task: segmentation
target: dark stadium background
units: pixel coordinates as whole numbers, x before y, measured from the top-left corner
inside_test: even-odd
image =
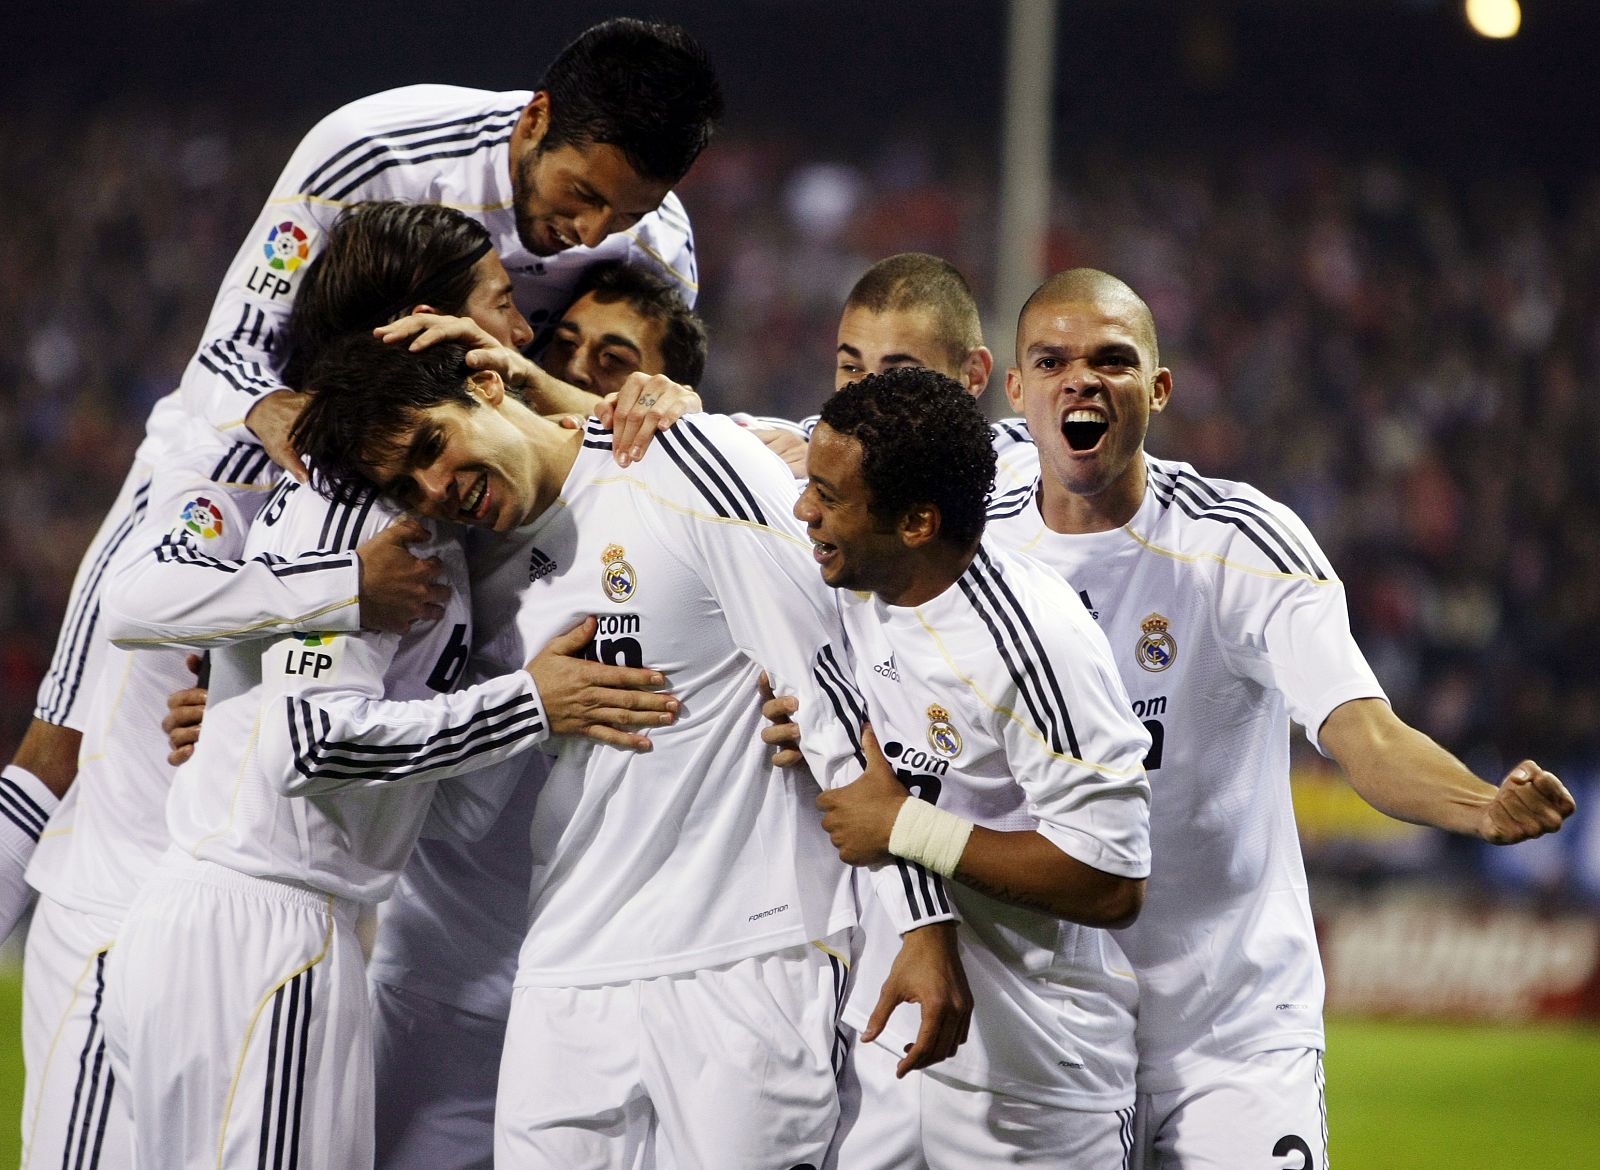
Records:
[[[1527,0],[1518,37],[1494,43],[1469,31],[1458,0],[1061,0],[1051,103],[1055,119],[1048,266],[1089,263],[1124,275],[1150,299],[1177,387],[1173,408],[1153,428],[1151,450],[1255,483],[1299,509],[1347,580],[1356,631],[1401,713],[1493,778],[1526,753],[1563,774],[1584,809],[1559,837],[1502,852],[1377,819],[1303,752],[1296,789],[1337,1014],[1506,1019],[1600,1016],[1600,817],[1600,409],[1591,388],[1600,355],[1600,6],[1581,0]],[[908,248],[945,254],[974,281],[995,350],[1004,354],[1017,305],[996,303],[996,234],[1006,6],[997,3],[661,2],[640,6],[127,0],[121,3],[12,6],[0,88],[0,542],[0,753],[8,756],[26,720],[78,556],[125,471],[149,404],[177,381],[223,270],[293,145],[317,118],[346,99],[414,80],[524,89],[563,42],[597,18],[621,12],[680,20],[705,41],[726,85],[725,130],[680,189],[695,222],[713,356],[703,390],[710,406],[803,415],[830,386],[832,333],[844,291],[873,259]],[[1329,1063],[1336,1146],[1345,1165],[1429,1165],[1422,1153],[1364,1162],[1353,1145],[1364,1125],[1388,1141],[1479,1151],[1481,1166],[1529,1165],[1469,1128],[1478,1086],[1451,1082],[1406,1103],[1389,1062],[1408,1033],[1397,1024],[1348,1043],[1372,1070]],[[1537,1064],[1486,1064],[1485,1083],[1537,1084],[1552,1112],[1600,1137],[1561,1105],[1595,1091],[1593,1024],[1558,1023]],[[1462,1047],[1508,1060],[1500,1032],[1471,1032]],[[1381,1086],[1365,1111],[1355,1085]]]

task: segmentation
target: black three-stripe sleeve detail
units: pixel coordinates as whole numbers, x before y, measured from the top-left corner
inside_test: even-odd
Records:
[[[38,718],[51,723],[59,722],[74,705],[87,663],[100,611],[100,591],[109,565],[129,536],[142,521],[148,505],[149,484],[145,483],[135,492],[130,510],[101,547],[83,587],[75,597],[73,607],[63,624],[64,637],[59,639],[47,678],[48,688],[44,693],[48,696],[35,713]]]
[[[359,542],[359,535],[377,498],[376,493],[364,490],[353,502],[331,501],[326,511],[318,543],[321,550],[344,551],[353,550]]]
[[[9,778],[0,775],[0,816],[10,821],[36,843],[39,839],[49,816],[42,807]]]
[[[957,583],[991,633],[994,643],[1038,728],[1048,736],[1053,751],[1077,758],[1081,755],[1066,700],[1034,626],[997,567],[981,546],[966,572]]]
[[[509,130],[525,107],[518,107],[472,114],[453,119],[394,129],[356,139],[342,147],[313,170],[299,188],[309,196],[338,198],[342,195],[329,196],[328,192],[354,171],[392,152],[472,139],[485,131]],[[369,171],[353,185],[347,184],[343,191],[371,176]],[[368,147],[372,147],[357,158],[348,157]]]
[[[532,695],[519,695],[503,703],[470,715],[464,723],[441,728],[420,741],[377,746],[352,740],[331,740],[332,724],[326,713],[315,709],[309,702],[294,696],[284,697],[296,771],[309,779],[361,781],[366,780],[395,781],[414,777],[444,767],[459,767],[467,761],[515,742],[519,738],[541,734],[546,726]]]

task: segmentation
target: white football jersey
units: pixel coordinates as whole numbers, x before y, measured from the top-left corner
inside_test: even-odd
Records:
[[[1122,529],[1070,536],[1045,529],[1032,492],[1020,492],[990,508],[989,538],[1042,560],[1064,575],[1105,633],[1136,714],[1153,734],[1150,754],[1152,871],[1140,920],[1117,936],[1140,977],[1140,1091],[1162,1092],[1227,1061],[1276,1048],[1324,1046],[1321,1015],[1324,988],[1289,787],[1289,720],[1301,723],[1313,740],[1326,717],[1344,701],[1384,695],[1350,634],[1343,588],[1311,534],[1291,511],[1246,484],[1203,478],[1190,465],[1148,457],[1147,491],[1138,513]]]
[[[527,91],[496,92],[442,85],[412,85],[358,99],[323,118],[298,145],[224,278],[200,344],[180,384],[187,411],[242,439],[244,417],[259,396],[281,387],[276,372],[283,358],[278,342],[303,271],[322,246],[324,234],[344,207],[364,200],[387,199],[443,204],[483,223],[510,276],[516,303],[539,333],[563,311],[585,269],[599,261],[620,260],[657,269],[693,305],[698,287],[692,233],[686,213],[674,193],[631,228],[608,237],[594,248],[580,246],[542,257],[526,251],[516,233],[509,157],[511,132],[532,94]]]
[[[855,678],[884,753],[912,794],[988,829],[1037,831],[1074,859],[1115,876],[1143,879],[1149,872],[1149,789],[1142,766],[1150,736],[1133,716],[1104,637],[1060,577],[1042,565],[985,542],[964,574],[938,597],[918,606],[892,606],[869,594],[838,592]],[[1104,1111],[1129,1106],[1134,1099],[1136,982],[1112,933],[993,899],[954,880],[945,884],[962,918],[958,937],[975,1004],[968,1041],[933,1072],[1027,1100],[1074,1109]],[[846,1020],[864,1025],[900,945],[896,934],[868,929]],[[915,1036],[914,1013],[899,1012],[880,1042],[898,1054]]]
[[[178,441],[156,454],[152,481],[139,493],[138,522],[111,563],[103,592],[104,636],[129,635],[128,641],[106,651],[105,666],[91,681],[78,776],[32,859],[28,880],[43,893],[73,910],[119,919],[168,843],[165,809],[173,768],[167,763],[168,745],[160,725],[170,692],[195,684],[182,650],[130,648],[161,641],[154,634],[188,635],[187,644],[202,648],[238,637],[287,632],[312,613],[332,628],[355,628],[358,567],[352,553],[279,564],[241,561],[248,525],[282,474],[258,445],[227,442],[205,425],[190,420],[171,436]]]
[[[505,662],[527,655],[589,613],[600,619],[593,651],[602,661],[657,667],[683,706],[676,724],[649,732],[654,750],[640,755],[579,740],[566,740],[537,800],[532,826],[531,928],[521,951],[517,985],[584,986],[709,967],[818,939],[854,921],[846,871],[819,826],[812,780],[772,767],[762,743],[756,677],[763,667],[817,717],[805,727],[807,756],[824,783],[857,775],[846,731],[814,689],[811,673],[818,650],[837,638],[833,606],[793,513],[795,483],[785,464],[725,416],[694,415],[659,435],[643,460],[623,470],[612,462],[610,432],[591,422],[558,502],[506,540],[483,542],[484,560],[475,580],[479,605],[520,604],[510,646],[489,652]],[[899,920],[910,923],[949,914],[908,906],[900,893]]]
[[[505,800],[508,770],[491,768],[547,736],[547,725],[531,677],[522,670],[456,691],[470,652],[471,622],[464,557],[458,539],[436,535],[413,547],[419,556],[439,556],[451,595],[441,619],[402,635],[365,632],[342,634],[316,630],[226,647],[214,653],[206,722],[194,755],[174,776],[167,821],[175,848],[243,873],[370,903],[386,898],[430,811],[436,780],[475,773],[437,786],[440,800],[452,802],[451,815],[485,826]],[[348,552],[393,521],[399,511],[370,495],[335,503],[286,478],[263,508],[249,534],[245,556],[278,559],[308,551]]]

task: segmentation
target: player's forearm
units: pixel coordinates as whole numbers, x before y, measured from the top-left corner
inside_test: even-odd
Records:
[[[593,413],[600,400],[598,396],[550,375],[526,358],[520,360],[512,383],[525,392],[532,407],[541,414],[552,415],[568,414],[586,416]]]
[[[954,873],[955,880],[992,898],[1089,926],[1113,928],[1131,925],[1143,906],[1144,880],[1115,876],[1075,860],[1039,833],[1031,831],[1005,832],[974,826]]]
[[[289,561],[215,559],[179,542],[166,542],[116,570],[105,591],[103,606],[109,638],[122,648],[171,647],[204,650],[307,628],[343,633],[358,628],[358,569],[353,554],[314,553]]]
[[[1404,723],[1381,700],[1365,699],[1344,703],[1328,717],[1319,733],[1320,742],[1340,765],[1353,789],[1374,808],[1396,819],[1470,835],[1481,835],[1484,810],[1494,801],[1496,790],[1428,736]]]

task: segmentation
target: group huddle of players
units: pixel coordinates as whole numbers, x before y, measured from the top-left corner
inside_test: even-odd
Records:
[[[583,32],[528,93],[413,85],[353,102],[319,122],[296,150],[227,276],[182,384],[155,407],[126,486],[86,556],[29,734],[0,783],[0,933],[38,891],[25,954],[23,1165],[617,1168],[1325,1167],[1321,972],[1287,783],[1291,718],[1373,806],[1395,816],[1507,844],[1557,830],[1575,806],[1559,780],[1527,759],[1491,785],[1395,716],[1350,634],[1342,586],[1307,527],[1273,499],[1144,451],[1146,429],[1174,393],[1148,306],[1117,277],[1084,268],[1051,276],[1021,309],[1006,396],[1021,418],[989,426],[975,403],[994,371],[968,284],[942,259],[905,253],[872,266],[842,306],[833,392],[802,422],[707,414],[694,390],[707,361],[690,219],[672,190],[706,144],[723,103],[706,54],[681,28],[617,19]],[[364,955],[357,920],[381,903],[376,939]]]

